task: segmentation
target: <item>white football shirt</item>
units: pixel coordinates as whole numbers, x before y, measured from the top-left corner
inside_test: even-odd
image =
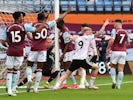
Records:
[[[74,53],[73,58],[74,59],[82,60],[87,58],[88,54],[88,47],[90,46],[90,42],[92,39],[93,38],[89,35],[87,36],[81,36],[76,39],[75,44],[75,49]]]

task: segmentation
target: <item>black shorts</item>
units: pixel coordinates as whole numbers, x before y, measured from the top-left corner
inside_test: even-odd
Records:
[[[46,63],[44,63],[42,70],[42,75],[45,76],[51,76],[51,73],[53,61],[52,59],[48,59]]]
[[[43,68],[42,73],[43,76],[51,76],[51,70],[53,69],[49,68]]]
[[[106,62],[107,60],[105,55],[103,55],[99,57],[99,62]]]
[[[87,69],[89,69],[93,67],[85,62],[87,61],[85,59],[83,60],[73,60],[69,68],[70,72],[71,70],[72,72],[80,67]]]

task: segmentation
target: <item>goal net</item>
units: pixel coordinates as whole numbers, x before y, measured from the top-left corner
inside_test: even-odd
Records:
[[[54,5],[54,0],[0,0],[0,37],[3,35],[1,34],[6,26],[11,23],[13,23],[12,13],[16,11],[22,11],[26,13],[26,15],[24,21],[28,23],[35,22],[37,21],[37,15],[38,13],[44,11],[42,12],[49,13],[48,21],[49,20],[55,19],[54,18],[54,14],[53,16],[54,10],[53,11]],[[7,48],[1,45],[1,42],[0,44],[0,88],[5,88],[6,76],[6,65],[5,67],[6,52]],[[22,66],[20,68],[21,70],[20,79],[19,81],[25,77],[26,62],[26,58],[25,61],[24,61]],[[30,43],[27,39],[26,42],[28,47],[30,44]]]

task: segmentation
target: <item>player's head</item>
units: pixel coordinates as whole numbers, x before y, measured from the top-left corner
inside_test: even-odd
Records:
[[[38,21],[42,21],[47,20],[48,16],[47,14],[46,16],[44,12],[40,12],[39,14],[38,12],[37,19]]]
[[[81,30],[83,33],[84,29],[85,28],[90,26],[86,23],[85,23],[81,25]]]
[[[47,38],[46,41],[46,47],[48,48],[52,46],[53,44],[53,42],[51,38]]]
[[[16,23],[16,21],[21,23],[22,21],[23,23],[24,19],[25,13],[23,12],[18,11],[13,13],[13,17],[15,21]]]
[[[62,19],[63,20],[58,20],[57,23],[57,28],[62,29],[63,29],[64,25],[64,20]]]
[[[116,19],[114,25],[115,28],[122,28],[122,21],[120,19]]]
[[[92,32],[92,28],[88,27],[84,27],[82,28],[82,32],[85,36],[86,33],[86,35],[90,35],[94,32]]]
[[[80,26],[82,27],[88,27],[90,26],[86,23],[85,23]]]
[[[101,41],[105,41],[105,36],[102,36],[101,39]]]

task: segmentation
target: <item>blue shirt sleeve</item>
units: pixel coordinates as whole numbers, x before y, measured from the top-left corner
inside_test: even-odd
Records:
[[[7,34],[6,29],[4,29],[0,36],[0,39],[5,40],[7,40]]]
[[[127,42],[131,42],[131,40],[129,35],[128,33]]]
[[[112,29],[111,34],[111,38],[114,39],[116,38],[116,30],[114,29]]]
[[[48,27],[51,28],[49,27],[54,27],[56,23],[56,21],[55,20],[47,22]]]
[[[28,32],[35,32],[36,28],[32,26],[31,22],[30,24],[24,24],[25,31]]]
[[[68,32],[64,32],[63,34],[63,38],[65,43],[69,43],[70,41],[70,34]]]

